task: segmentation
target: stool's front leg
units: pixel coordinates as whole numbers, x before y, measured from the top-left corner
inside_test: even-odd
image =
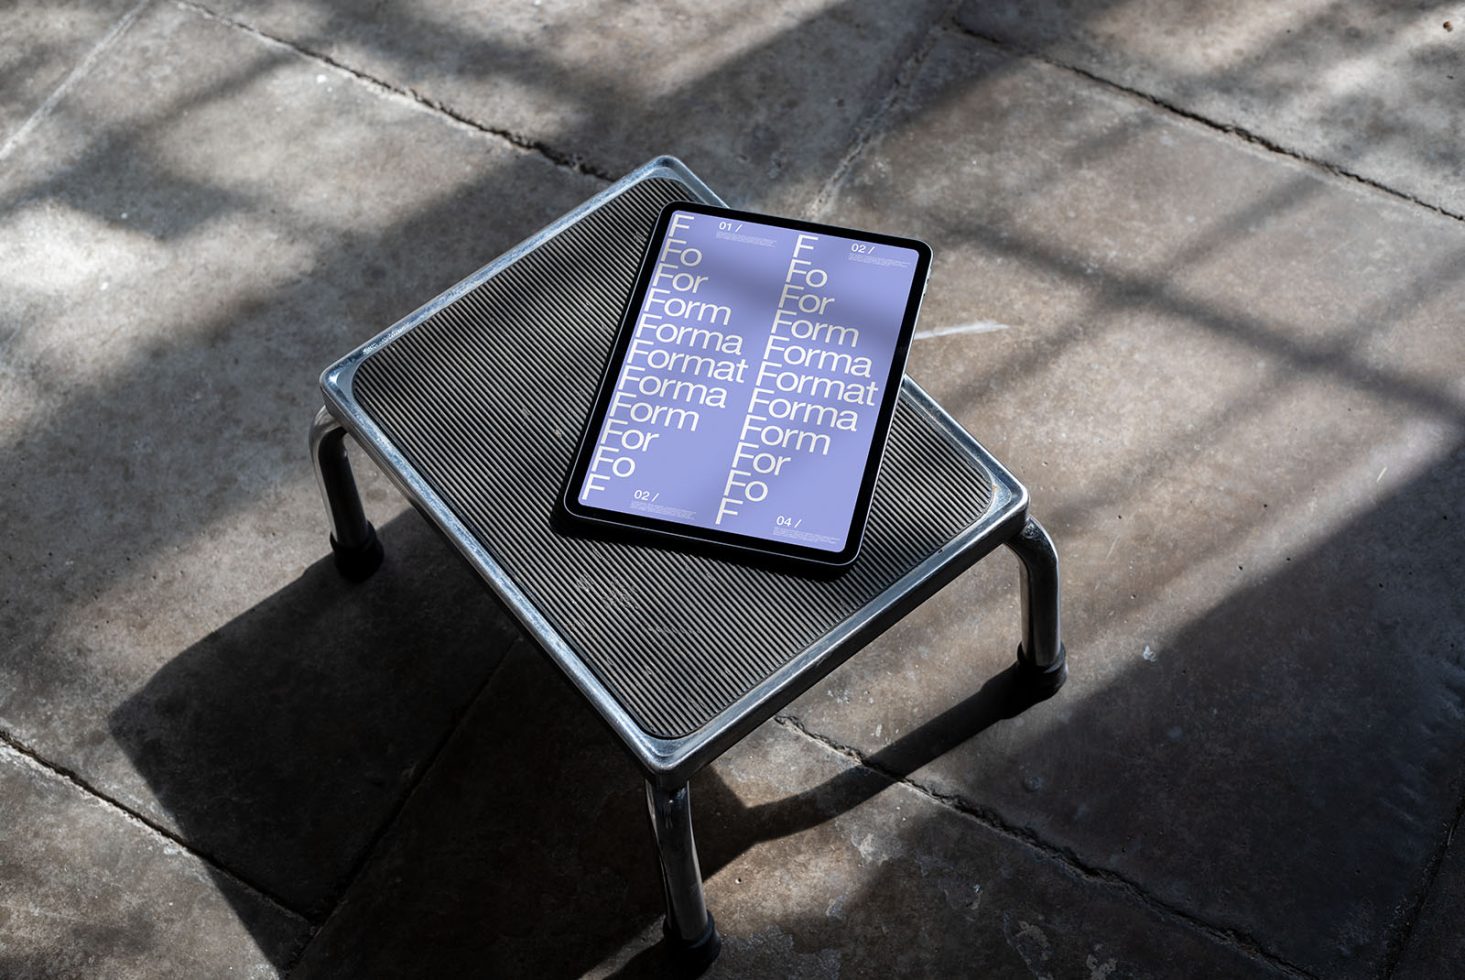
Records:
[[[1062,643],[1058,554],[1051,539],[1043,527],[1030,516],[1021,531],[1006,543],[1021,561],[1021,590],[1023,637],[1017,653],[1020,673],[1024,681],[1035,694],[1046,697],[1057,691],[1067,679],[1066,651]]]
[[[700,970],[714,961],[720,951],[721,942],[712,917],[706,907],[702,880],[692,828],[689,791],[685,784],[673,790],[663,790],[647,780],[646,789],[651,826],[659,856],[667,910],[663,930],[675,957],[687,967]]]
[[[349,580],[361,581],[371,576],[383,561],[383,550],[374,528],[366,519],[344,446],[345,430],[324,406],[316,415],[310,430],[310,448],[318,483],[331,523],[331,544],[337,569]]]

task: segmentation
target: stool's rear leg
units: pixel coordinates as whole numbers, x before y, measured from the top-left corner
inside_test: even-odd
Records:
[[[1062,644],[1058,555],[1051,539],[1043,527],[1030,516],[1020,532],[1008,541],[1007,545],[1021,561],[1021,594],[1023,629],[1022,641],[1017,654],[1020,674],[1033,693],[1045,697],[1057,691],[1067,679],[1066,650]]]
[[[331,524],[331,544],[337,570],[350,581],[361,581],[371,576],[383,561],[383,549],[374,528],[366,519],[344,446],[345,431],[324,406],[316,415],[310,430],[310,447],[317,479]]]
[[[667,910],[663,930],[674,956],[687,968],[699,971],[714,961],[720,951],[721,943],[713,918],[706,908],[703,886],[691,821],[689,790],[685,784],[673,790],[663,790],[648,780],[646,787],[649,812],[654,839],[658,850]]]

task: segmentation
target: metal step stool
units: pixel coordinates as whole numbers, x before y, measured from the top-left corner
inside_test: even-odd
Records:
[[[681,550],[559,534],[551,524],[554,501],[570,466],[649,233],[663,205],[676,200],[723,202],[678,160],[664,156],[648,163],[346,356],[321,375],[325,404],[311,430],[310,446],[331,522],[335,562],[346,577],[363,580],[381,564],[381,544],[364,516],[343,446],[347,432],[454,545],[623,742],[645,773],[651,821],[660,856],[667,908],[664,930],[673,952],[695,966],[712,962],[721,944],[705,902],[690,818],[688,778],[968,567],[1004,543],[1021,558],[1023,621],[1018,670],[1036,697],[1053,693],[1067,676],[1060,630],[1058,556],[1044,528],[1028,516],[1027,490],[909,378],[905,379],[892,424],[861,554],[851,569],[832,580],[780,573]]]

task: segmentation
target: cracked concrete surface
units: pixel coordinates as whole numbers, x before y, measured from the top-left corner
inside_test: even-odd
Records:
[[[5,882],[0,907],[0,973],[7,977],[104,975],[121,979],[157,976],[159,963],[175,975],[274,977],[272,962],[296,956],[310,933],[306,922],[261,898],[247,886],[217,874],[184,847],[156,833],[19,752],[0,744],[0,799],[5,800],[6,820],[0,831],[0,881]]]
[[[1317,0],[1278,5],[1251,0],[1221,7],[1191,3],[1127,2],[1024,4],[967,0],[957,18],[962,27],[978,35],[1127,90],[1207,123],[1259,141],[1280,152],[1312,159],[1325,167],[1457,217],[1465,213],[1460,177],[1465,164],[1457,134],[1465,123],[1465,43],[1457,32],[1465,13],[1455,2],[1341,4]]]
[[[1066,549],[1067,629],[1106,670],[1074,678],[1079,691],[940,755],[921,776],[941,791],[977,802],[1095,866],[1107,867],[1186,915],[1238,932],[1292,965],[1326,964],[1326,975],[1377,972],[1388,953],[1376,940],[1420,894],[1420,865],[1460,800],[1459,735],[1448,735],[1461,704],[1461,663],[1439,631],[1465,614],[1455,582],[1462,392],[1465,226],[1167,114],[1101,86],[1062,87],[1063,72],[955,34],[941,44],[836,198],[839,215],[863,223],[898,214],[900,230],[923,229],[951,275],[926,312],[942,323],[1010,316],[1023,325],[985,340],[990,373],[972,372],[964,336],[935,338],[914,353],[910,371],[1021,474],[1038,473],[1034,505]],[[906,643],[884,643],[846,668],[840,683],[876,699],[808,695],[797,710],[806,725],[869,753],[928,717],[935,691],[954,701],[968,691],[962,644],[993,599],[936,600],[903,628],[931,654],[913,658]],[[982,199],[937,202],[887,176],[944,167],[953,179],[1001,189]],[[1183,773],[1204,774],[1206,807]],[[1273,802],[1294,797],[1316,820]],[[1348,938],[1332,928],[1346,902]],[[1322,819],[1334,807],[1350,814],[1349,822]],[[1024,393],[1041,398],[1045,412],[1031,412]],[[1096,367],[1106,385],[1079,380]]]
[[[716,976],[1444,976],[1463,955],[1453,923],[1465,880],[1457,833],[1465,795],[1461,485],[1465,420],[1459,93],[1464,9],[1242,5],[1221,15],[1177,5],[806,2],[776,8],[534,3],[378,5],[147,1],[0,10],[0,235],[0,802],[0,975],[9,976],[628,976],[660,973],[659,901],[637,777],[611,740],[440,541],[367,466],[362,489],[389,556],[374,580],[347,587],[332,572],[303,442],[319,368],[655,152],[676,152],[734,202],[926,238],[938,256],[910,372],[1025,481],[1063,556],[1073,680],[1054,700],[1012,715],[1000,687],[1016,638],[1015,567],[997,555],[953,584],[693,781],[708,898],[727,940]]]

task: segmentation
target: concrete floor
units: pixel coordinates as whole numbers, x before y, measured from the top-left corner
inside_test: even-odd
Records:
[[[431,530],[379,477],[363,481],[389,560],[361,587],[336,578],[303,442],[321,367],[650,156],[675,152],[736,204],[926,238],[938,256],[909,371],[1025,481],[1063,556],[1071,682],[1055,699],[1008,718],[988,682],[1010,662],[1017,635],[1014,563],[996,556],[956,582],[693,781],[707,893],[727,943],[712,976],[1441,977],[1465,975],[1465,844],[1457,840],[1465,782],[1465,6],[1382,4],[964,3],[807,0],[765,7],[530,1],[511,4],[105,0],[0,8],[0,839],[0,977],[655,976],[660,903],[637,777],[618,747]]]

